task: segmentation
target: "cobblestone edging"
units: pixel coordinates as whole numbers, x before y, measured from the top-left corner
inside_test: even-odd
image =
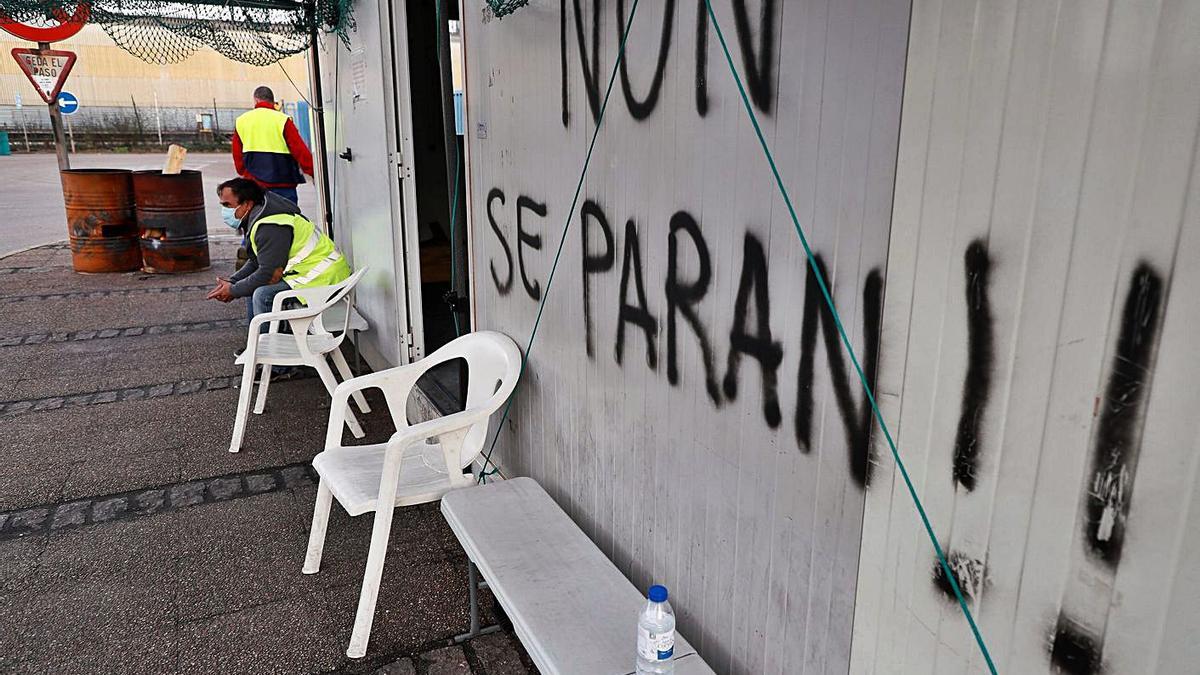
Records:
[[[45,273],[65,271],[73,271],[73,267],[70,261],[62,264],[44,265],[34,266],[30,265],[0,266],[0,275],[8,275],[22,273]],[[135,270],[115,274],[137,275],[147,279],[158,276],[169,277],[170,275],[159,275],[139,270]],[[237,257],[220,257],[212,256],[209,261],[214,265],[226,263],[236,263]]]
[[[231,234],[208,234],[208,240],[209,244],[240,244],[242,240],[241,235]],[[34,247],[32,250],[70,250],[70,246],[69,242],[61,241]]]
[[[124,388],[40,398],[0,402],[0,418],[9,417],[29,413],[139,400],[196,394],[226,389],[240,382],[241,374],[200,379],[194,379]],[[315,371],[306,368],[287,379],[292,380],[312,379],[316,377]]]
[[[16,267],[0,267],[0,275],[7,275],[21,273],[42,273],[49,272],[62,268],[54,266],[18,266]]]
[[[200,393],[228,388],[239,381],[240,376],[224,376],[205,379],[184,380],[173,382],[74,394],[52,397],[0,402],[0,417],[8,417],[26,413],[120,402]]]
[[[196,285],[123,289],[103,291],[77,291],[43,294],[0,296],[0,305],[31,301],[37,301],[71,299],[94,299],[110,297],[132,297],[172,293],[191,292],[197,292],[212,289],[212,284]]]
[[[309,463],[297,463],[283,466],[256,470],[213,478],[172,484],[62,503],[37,506],[14,511],[0,512],[0,541],[87,525],[164,513],[203,504],[226,501],[265,494],[312,484],[317,476]]]
[[[218,320],[164,324],[67,332],[39,333],[6,337],[0,337],[0,348],[7,347],[53,343],[76,342],[123,337],[134,337],[195,332],[247,326],[245,319],[223,319]]]

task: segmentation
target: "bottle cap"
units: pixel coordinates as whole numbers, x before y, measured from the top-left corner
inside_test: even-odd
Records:
[[[668,598],[668,591],[666,587],[661,585],[652,585],[649,590],[649,600],[653,602],[665,602]]]

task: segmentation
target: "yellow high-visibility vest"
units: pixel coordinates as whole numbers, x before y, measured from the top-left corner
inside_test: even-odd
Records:
[[[258,255],[256,236],[258,227],[262,224],[273,224],[291,227],[293,234],[292,244],[282,278],[292,289],[336,284],[351,276],[350,266],[328,236],[320,232],[311,221],[298,214],[276,214],[259,219],[252,226],[250,236],[252,250]]]
[[[304,182],[299,166],[291,155],[284,134],[284,129],[290,118],[284,113],[268,108],[255,108],[239,116],[235,124],[237,134],[241,141],[245,170],[259,181],[270,184],[298,184]]]

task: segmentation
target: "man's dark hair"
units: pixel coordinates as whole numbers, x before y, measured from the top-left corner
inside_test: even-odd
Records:
[[[253,95],[256,100],[275,103],[273,91],[268,86],[259,86],[254,91]]]
[[[258,204],[263,203],[265,196],[263,188],[252,180],[239,177],[225,181],[216,188],[218,196],[226,188],[230,189],[237,198],[239,203],[244,203],[248,201]]]

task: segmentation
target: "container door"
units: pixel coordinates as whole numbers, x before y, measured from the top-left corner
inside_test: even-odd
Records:
[[[370,330],[361,335],[360,346],[364,357],[375,368],[407,363],[421,356],[413,347],[414,335],[420,335],[420,302],[412,302],[414,285],[408,280],[419,279],[418,257],[407,253],[415,250],[415,217],[411,216],[411,171],[404,166],[402,148],[408,143],[397,104],[395,76],[405,51],[396,46],[391,31],[380,29],[391,25],[392,3],[388,0],[361,4],[356,28],[348,46],[333,36],[325,38],[327,58],[332,57],[332,67],[325,67],[325,104],[330,154],[334,236],[340,248],[349,255],[355,268],[370,267],[357,292],[357,307],[370,324]]]

